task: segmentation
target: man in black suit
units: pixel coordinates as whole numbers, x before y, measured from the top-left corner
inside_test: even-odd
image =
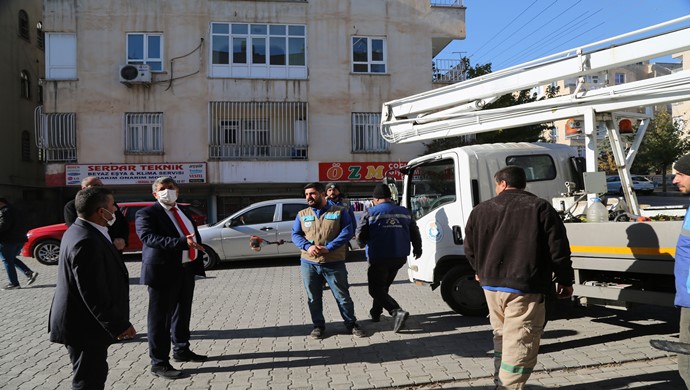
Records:
[[[113,224],[108,226],[108,232],[115,246],[119,251],[123,251],[127,245],[129,236],[129,223],[122,213],[116,202],[115,205],[116,210],[115,212],[116,218]],[[63,209],[63,216],[66,224],[69,226],[74,223],[77,218],[77,213],[74,199],[73,199],[66,203]],[[81,188],[83,189],[91,187],[102,187],[103,185],[102,181],[97,177],[93,176],[85,177],[81,182]]]
[[[103,389],[108,374],[107,355],[108,346],[118,340],[131,338],[137,333],[129,320],[129,296],[128,273],[108,234],[107,226],[114,216],[115,208],[112,193],[104,187],[93,187],[79,191],[76,197],[76,209],[79,217],[65,233],[61,242],[57,281],[49,318],[50,341],[66,345],[73,367],[72,389]]]
[[[183,372],[174,368],[169,363],[171,340],[173,345],[173,359],[178,362],[197,361],[205,361],[207,357],[193,352],[189,349],[191,311],[196,275],[205,276],[202,257],[199,253],[203,249],[198,231],[191,217],[176,206],[177,195],[179,188],[176,182],[170,177],[160,177],[152,184],[153,196],[158,200],[153,205],[139,210],[136,215],[136,231],[143,244],[142,257],[141,283],[148,286],[149,298],[148,317],[147,321],[149,352],[152,366],[151,371],[153,375],[169,379],[178,379]]]

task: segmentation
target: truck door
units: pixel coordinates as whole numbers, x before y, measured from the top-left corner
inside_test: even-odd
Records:
[[[417,260],[410,258],[410,280],[428,283],[434,283],[434,269],[437,261],[449,255],[458,255],[463,253],[462,230],[461,225],[464,220],[460,197],[460,183],[458,179],[457,161],[457,155],[453,153],[444,153],[426,161],[415,165],[408,173],[405,183],[405,201],[413,216],[416,220],[421,233],[423,246],[423,256]]]

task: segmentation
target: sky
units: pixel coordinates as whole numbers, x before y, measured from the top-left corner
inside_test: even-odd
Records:
[[[681,17],[690,15],[690,0],[462,0],[466,10],[466,40],[454,40],[435,58],[440,59],[457,59],[463,56],[468,57],[472,66],[492,62],[492,70],[495,71],[532,60]],[[665,31],[690,26],[689,19],[659,31]],[[675,62],[670,56],[656,61]],[[635,39],[631,37],[622,41]]]

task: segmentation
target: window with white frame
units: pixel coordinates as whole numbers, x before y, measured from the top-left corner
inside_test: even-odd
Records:
[[[125,153],[159,154],[163,152],[163,113],[125,113]]]
[[[380,129],[381,113],[352,113],[352,152],[388,152],[390,144],[381,136]]]
[[[306,57],[306,25],[269,24],[225,23],[211,23],[210,77],[307,79]]]
[[[385,38],[363,37],[352,37],[352,73],[387,73],[387,67],[386,62],[387,60],[387,55],[386,42]]]
[[[127,64],[149,64],[151,71],[163,71],[163,35],[159,33],[127,33]]]
[[[46,33],[46,50],[45,57],[46,79],[51,80],[77,80],[77,41],[75,33]]]
[[[615,73],[614,77],[614,81],[615,85],[625,84],[625,74],[623,73]]]

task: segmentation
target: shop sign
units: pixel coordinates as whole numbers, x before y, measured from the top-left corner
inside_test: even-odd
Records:
[[[144,163],[142,164],[65,164],[65,171],[66,185],[80,185],[82,179],[89,176],[96,176],[100,178],[105,185],[151,184],[156,178],[164,176],[171,176],[178,184],[199,183],[207,183],[207,170],[206,163]]]
[[[392,177],[398,180],[402,180],[403,176],[398,169],[405,166],[408,162],[324,162],[319,164],[319,181],[326,181],[356,182],[367,181],[379,181],[386,177]]]

